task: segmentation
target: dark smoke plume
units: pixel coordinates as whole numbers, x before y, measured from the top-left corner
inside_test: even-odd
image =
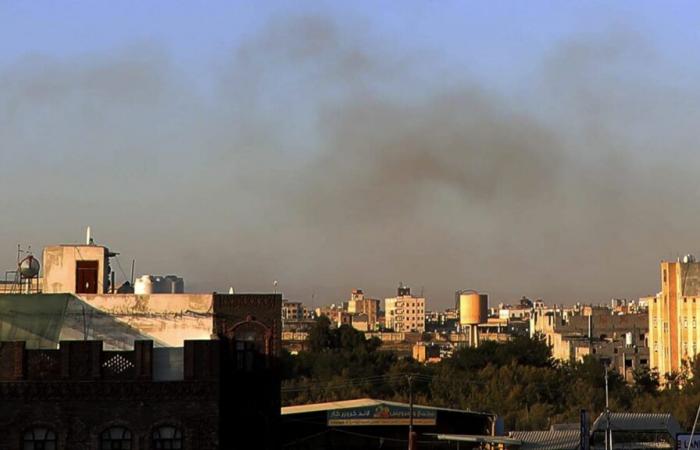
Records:
[[[182,274],[194,290],[270,290],[275,279],[288,297],[317,303],[341,301],[356,286],[375,296],[388,296],[400,280],[424,291],[433,307],[447,307],[455,289],[474,288],[492,293],[492,302],[513,301],[523,294],[551,302],[604,301],[613,296],[638,296],[658,290],[658,260],[696,249],[696,135],[698,96],[694,88],[659,84],[657,73],[672,69],[638,36],[613,33],[603,39],[583,37],[558,44],[540,64],[537,75],[508,95],[496,93],[428,50],[398,55],[369,33],[361,37],[326,18],[307,17],[271,24],[216,65],[213,89],[202,89],[156,45],[141,44],[110,55],[64,60],[35,56],[0,69],[0,184],[3,189],[0,240],[4,265],[10,270],[16,241],[42,245],[80,239],[81,228],[90,224],[101,242],[137,261],[137,272]]]

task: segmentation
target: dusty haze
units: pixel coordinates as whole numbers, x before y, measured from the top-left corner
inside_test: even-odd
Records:
[[[124,271],[135,257],[138,273],[178,274],[185,277],[189,290],[270,290],[274,279],[289,299],[327,303],[342,301],[355,286],[378,298],[391,294],[400,280],[425,293],[432,307],[449,307],[455,289],[472,288],[492,293],[492,302],[517,300],[520,295],[544,298],[547,302],[606,301],[612,297],[633,297],[658,291],[658,261],[698,250],[698,124],[700,100],[697,89],[672,80],[682,71],[639,35],[618,30],[599,37],[582,36],[556,44],[517,87],[504,93],[484,87],[465,66],[455,66],[427,48],[403,55],[368,33],[356,36],[326,17],[302,17],[273,23],[222,60],[212,61],[207,87],[178,68],[157,42],[141,42],[103,54],[64,59],[34,54],[0,69],[0,176],[1,196],[0,261],[6,270],[12,269],[18,242],[39,248],[51,243],[81,241],[85,225],[91,225],[98,242],[120,252]]]

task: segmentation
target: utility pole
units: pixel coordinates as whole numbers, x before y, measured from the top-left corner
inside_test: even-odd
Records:
[[[413,380],[413,375],[407,375],[408,384],[409,390],[409,427],[408,446],[408,450],[414,450],[415,446],[413,428],[414,405],[413,404],[413,392],[412,388]]]
[[[606,429],[605,442],[606,450],[612,450],[612,437],[610,419],[609,399],[608,380],[608,367],[609,366],[605,365],[605,385],[606,419]]]

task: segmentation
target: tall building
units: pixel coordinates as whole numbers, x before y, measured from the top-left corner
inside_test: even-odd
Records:
[[[352,314],[357,315],[367,315],[367,328],[372,331],[376,328],[378,321],[378,316],[380,308],[379,306],[380,302],[379,299],[366,298],[364,292],[360,289],[352,289],[351,297],[347,305],[347,311]]]
[[[689,255],[676,262],[661,262],[661,292],[648,304],[649,314],[649,342],[651,367],[657,369],[661,375],[680,370],[683,366],[683,361],[692,359],[698,352],[700,345],[700,333],[698,332],[697,319],[700,314],[700,263],[696,262],[693,256]]]
[[[402,285],[398,287],[397,297],[385,299],[385,315],[386,327],[398,332],[425,332],[425,298],[419,297],[415,297],[411,295],[410,288]]]

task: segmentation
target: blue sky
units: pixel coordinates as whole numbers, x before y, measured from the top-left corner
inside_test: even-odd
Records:
[[[204,76],[221,56],[252,35],[269,21],[295,15],[319,14],[333,17],[357,35],[370,34],[378,36],[389,49],[438,53],[456,69],[461,69],[495,85],[515,83],[530,72],[538,59],[545,57],[561,41],[582,35],[608,33],[616,30],[646,36],[655,47],[680,64],[690,64],[685,55],[698,48],[700,8],[695,2],[620,1],[526,1],[360,1],[348,2],[292,1],[261,2],[253,1],[210,1],[206,2],[136,1],[43,1],[27,2],[6,0],[0,3],[0,64],[8,64],[32,54],[50,55],[58,58],[113,51],[118,48],[146,42],[165,47],[178,64],[196,76]]]
[[[697,250],[698,156],[700,7],[694,2],[594,1],[366,1],[340,2],[0,1],[0,189],[7,194],[28,183],[22,194],[0,196],[0,210],[5,211],[0,229],[0,265],[11,270],[17,242],[34,247],[80,239],[85,225],[127,259],[137,258],[137,273],[178,273],[193,290],[267,290],[275,278],[291,299],[338,302],[354,287],[379,297],[390,294],[398,281],[425,288],[438,306],[449,306],[455,289],[471,288],[491,292],[498,301],[517,300],[522,294],[557,302],[604,301],[613,296],[640,296],[658,290],[658,260]]]

